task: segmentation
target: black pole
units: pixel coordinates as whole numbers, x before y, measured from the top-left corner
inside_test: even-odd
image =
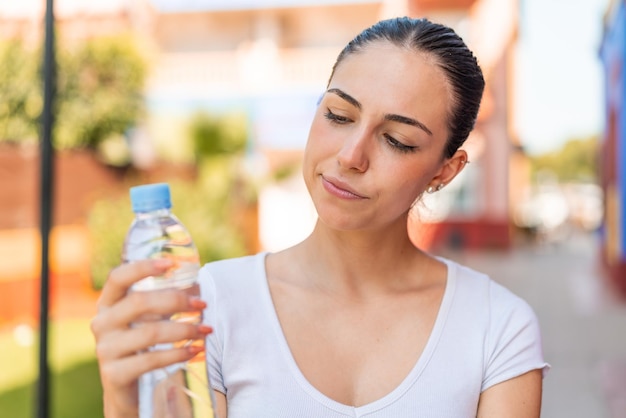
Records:
[[[43,108],[41,118],[41,138],[40,199],[41,259],[40,314],[39,323],[40,327],[39,350],[39,375],[37,389],[37,418],[45,418],[49,417],[49,375],[48,352],[48,325],[49,303],[49,240],[51,227],[53,198],[53,164],[52,129],[54,121],[53,112],[56,74],[54,46],[54,25],[53,0],[46,0],[43,78]]]

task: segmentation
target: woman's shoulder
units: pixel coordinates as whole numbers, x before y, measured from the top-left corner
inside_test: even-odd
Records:
[[[256,269],[264,264],[264,260],[267,253],[261,251],[260,253],[249,255],[212,261],[203,265],[201,271],[211,273],[209,274],[217,275],[225,273],[230,274],[241,272],[249,273],[252,270]]]
[[[456,271],[456,291],[455,300],[458,304],[457,316],[460,322],[476,333],[478,324],[483,322],[483,333],[478,333],[484,345],[485,367],[481,391],[503,381],[535,369],[541,369],[544,374],[551,368],[543,359],[539,321],[532,306],[524,299],[497,281],[497,279],[450,260],[446,260],[451,269]]]
[[[455,292],[459,294],[458,296],[468,303],[474,304],[479,303],[483,306],[488,308],[491,315],[500,315],[509,314],[516,312],[520,315],[533,317],[534,313],[528,302],[501,283],[495,278],[491,277],[485,273],[476,270],[468,266],[452,260],[444,258],[439,259],[446,263],[450,272],[449,276],[455,283]]]
[[[221,287],[225,286],[229,287],[238,286],[245,284],[249,285],[255,281],[259,281],[265,277],[265,257],[267,253],[262,252],[256,254],[213,261],[205,264],[201,269],[199,273],[199,278],[201,285],[215,287]]]
[[[539,322],[533,307],[524,299],[493,278],[485,274],[453,261],[444,259],[450,270],[454,286],[453,318],[456,318],[454,330],[459,333],[466,329],[473,334],[478,334],[485,345],[489,372],[485,380],[483,389],[498,382],[534,368],[542,368],[547,371],[547,365],[543,360]],[[483,332],[477,332],[481,328]],[[496,371],[502,369],[501,373]]]

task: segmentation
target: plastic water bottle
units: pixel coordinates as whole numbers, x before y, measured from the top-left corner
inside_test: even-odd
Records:
[[[123,249],[123,262],[131,262],[144,259],[169,258],[174,262],[174,266],[162,276],[151,276],[143,279],[133,285],[130,291],[153,291],[172,288],[183,289],[190,295],[200,295],[197,277],[200,265],[198,252],[188,231],[171,211],[170,188],[165,182],[134,187],[130,189],[132,207],[135,217],[127,233]],[[214,416],[214,399],[209,385],[204,353],[202,352],[187,362],[176,364],[146,373],[139,378],[139,418],[194,418]],[[183,312],[164,318],[146,318],[145,321],[166,320],[200,323],[203,316],[198,312]],[[159,350],[182,346],[204,344],[204,340],[188,340],[175,343],[158,344],[149,350]]]

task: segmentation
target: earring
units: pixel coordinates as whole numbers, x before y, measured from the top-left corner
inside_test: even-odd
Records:
[[[434,187],[431,185],[427,188],[426,192],[430,194],[439,191],[443,188],[445,184],[444,183],[440,183],[438,186]]]

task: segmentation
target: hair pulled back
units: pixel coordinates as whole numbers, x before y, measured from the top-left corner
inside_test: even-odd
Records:
[[[447,123],[449,134],[444,151],[444,157],[448,158],[452,156],[465,141],[474,127],[481,101],[485,84],[482,72],[476,58],[463,41],[452,29],[444,25],[432,22],[425,18],[417,19],[406,17],[401,17],[380,21],[362,32],[347,44],[338,56],[331,73],[331,81],[337,67],[347,56],[365,49],[368,44],[381,41],[386,41],[399,47],[408,48],[420,52],[427,53],[434,57],[437,64],[443,71],[451,87],[452,101],[450,112],[447,118]]]

